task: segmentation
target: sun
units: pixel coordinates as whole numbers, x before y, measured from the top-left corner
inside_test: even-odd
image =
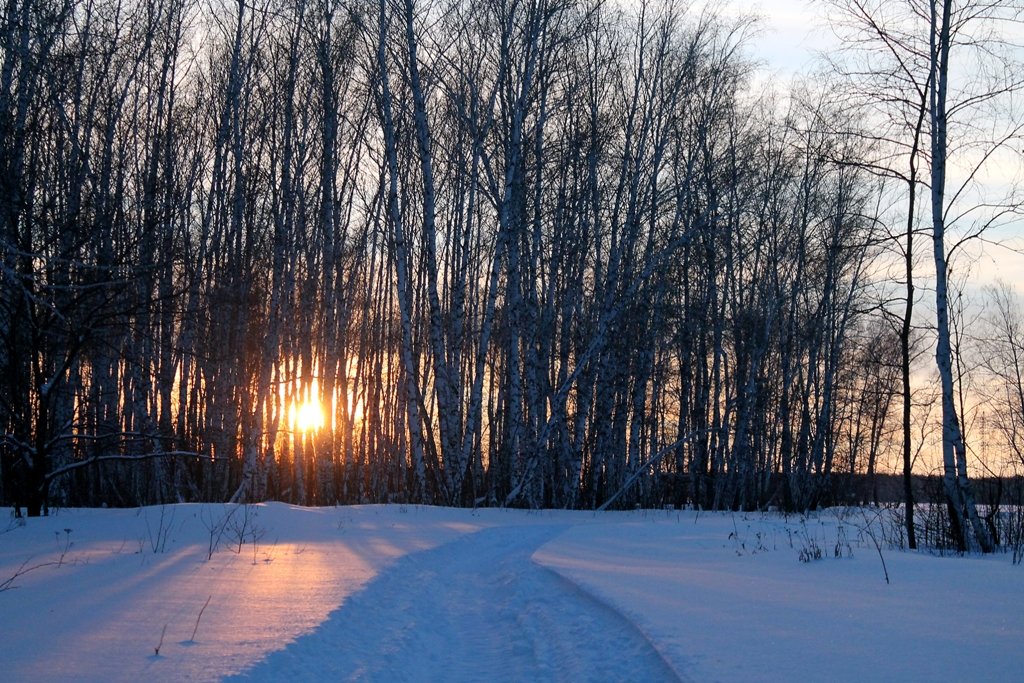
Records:
[[[324,426],[324,417],[322,409],[319,403],[315,401],[308,401],[294,405],[292,421],[294,430],[305,433],[317,431]]]

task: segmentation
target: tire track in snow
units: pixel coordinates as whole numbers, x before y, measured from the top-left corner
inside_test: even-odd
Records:
[[[485,529],[429,551],[407,556],[383,571],[360,592],[352,596],[315,631],[270,656],[242,676],[242,680],[460,681],[680,681],[675,673],[631,622],[554,572],[531,561],[533,553],[568,527],[551,525],[528,525]]]

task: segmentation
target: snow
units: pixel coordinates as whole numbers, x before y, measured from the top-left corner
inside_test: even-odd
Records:
[[[1013,567],[1006,555],[990,558],[941,558],[925,554],[882,551],[892,583],[887,585],[881,561],[870,537],[857,540],[859,519],[843,522],[845,537],[852,542],[834,557],[840,521],[829,517],[802,523],[729,516],[674,523],[653,517],[650,521],[572,529],[534,558],[562,573],[630,618],[672,663],[698,680],[747,681],[827,680],[832,681],[1019,680],[1024,659],[1024,624],[1019,615],[1024,602],[1024,567]],[[826,558],[806,564],[796,561],[803,533],[817,540]],[[733,542],[721,543],[732,531],[745,547]]]
[[[0,530],[0,583],[15,578],[0,595],[0,676],[7,681],[319,681],[565,681],[1014,680],[1024,667],[1023,570],[1004,555],[958,558],[882,549],[885,567],[870,537],[861,530],[871,518],[860,511],[832,511],[810,518],[676,511],[592,512],[453,509],[396,505],[307,509],[274,503],[256,506],[178,505],[131,510],[68,510]],[[800,563],[799,552],[816,544],[824,558]]]

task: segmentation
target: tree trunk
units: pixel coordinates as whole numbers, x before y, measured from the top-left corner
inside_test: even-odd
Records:
[[[945,206],[947,103],[948,71],[950,48],[950,26],[953,0],[942,0],[941,11],[937,6],[939,0],[931,0],[931,55],[933,76],[931,80],[930,99],[932,166],[931,208],[933,231],[933,250],[936,273],[937,344],[936,359],[942,390],[942,444],[944,475],[943,482],[951,517],[952,532],[960,550],[967,550],[966,524],[970,524],[982,552],[993,552],[994,545],[988,530],[978,515],[967,469],[965,445],[955,404],[951,353],[948,290],[948,266],[945,248]]]

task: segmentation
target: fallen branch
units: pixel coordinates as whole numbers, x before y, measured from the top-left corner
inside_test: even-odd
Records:
[[[680,446],[692,441],[695,437],[710,432],[710,429],[700,429],[690,433],[662,449],[632,474],[618,491],[617,491],[596,510],[599,511],[604,511],[622,495],[634,483],[651,468],[659,463],[665,456],[673,451]]]
[[[157,458],[172,457],[184,457],[208,459],[212,461],[212,456],[201,453],[189,451],[160,451],[132,456],[120,455],[113,455],[95,456],[84,460],[73,462],[58,468],[46,474],[44,478],[46,483],[57,477],[80,468],[99,462],[111,461],[132,462]]]

